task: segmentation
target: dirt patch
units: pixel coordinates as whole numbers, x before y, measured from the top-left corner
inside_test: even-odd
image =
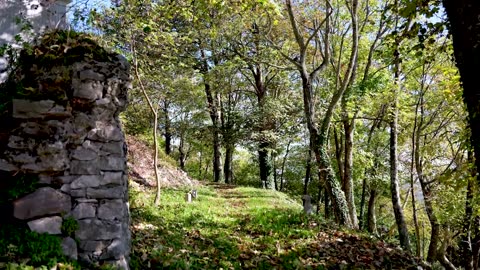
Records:
[[[128,158],[129,176],[132,180],[140,185],[148,187],[156,187],[156,183],[155,174],[153,166],[153,160],[154,150],[149,147],[144,143],[133,136],[127,135],[126,140],[128,148]],[[199,182],[191,178],[184,172],[165,162],[160,162],[159,171],[162,187],[170,187],[193,186],[199,185]]]

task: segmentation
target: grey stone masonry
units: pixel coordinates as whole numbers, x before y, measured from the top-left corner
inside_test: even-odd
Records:
[[[38,77],[27,78],[32,81],[38,81],[40,90],[45,92],[48,86],[46,78],[57,78],[60,69],[70,76],[62,85],[65,93],[57,95],[62,98],[14,98],[12,102],[11,117],[13,125],[9,131],[5,146],[0,154],[0,173],[12,175],[19,173],[36,176],[38,180],[38,189],[13,201],[13,217],[26,223],[32,231],[57,235],[61,239],[62,249],[69,258],[77,259],[86,264],[111,264],[120,269],[128,269],[130,246],[127,169],[126,162],[125,139],[118,116],[128,103],[127,92],[131,86],[128,61],[121,56],[110,54],[108,59],[93,59],[91,55],[68,65],[42,68],[42,63],[33,64],[39,70]],[[66,219],[70,223],[72,218],[77,221],[78,229],[73,233],[63,229]]]

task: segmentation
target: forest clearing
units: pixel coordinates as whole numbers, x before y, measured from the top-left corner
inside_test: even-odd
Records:
[[[236,1],[210,0],[63,0],[13,1],[0,1],[0,204],[0,268],[117,269],[405,269],[478,269],[480,260],[480,197],[478,172],[480,157],[480,2],[476,0],[247,0]]]

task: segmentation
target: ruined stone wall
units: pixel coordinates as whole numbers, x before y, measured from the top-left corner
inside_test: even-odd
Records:
[[[112,55],[99,60],[86,53],[85,57],[65,65],[42,67],[43,63],[31,63],[27,68],[19,69],[16,74],[15,85],[25,87],[22,93],[39,91],[40,94],[17,96],[11,101],[10,120],[9,128],[4,139],[6,145],[0,154],[0,175],[12,182],[19,174],[38,178],[37,189],[33,192],[13,201],[13,217],[26,223],[32,231],[57,235],[62,238],[62,248],[67,256],[88,263],[112,263],[123,269],[128,269],[128,257],[130,249],[129,217],[126,162],[126,146],[118,115],[127,106],[127,91],[130,86],[129,67],[128,63],[122,56]],[[70,236],[62,227],[73,218],[79,227]]]

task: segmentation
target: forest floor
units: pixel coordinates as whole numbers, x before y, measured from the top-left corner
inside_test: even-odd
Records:
[[[388,244],[368,235],[340,229],[333,224],[319,217],[304,215],[300,204],[282,193],[269,190],[218,184],[201,183],[196,187],[199,197],[188,204],[185,200],[185,194],[190,190],[186,188],[166,189],[162,190],[161,205],[153,206],[155,188],[131,182],[132,248],[131,265],[132,269],[417,269],[417,261],[395,246]]]

